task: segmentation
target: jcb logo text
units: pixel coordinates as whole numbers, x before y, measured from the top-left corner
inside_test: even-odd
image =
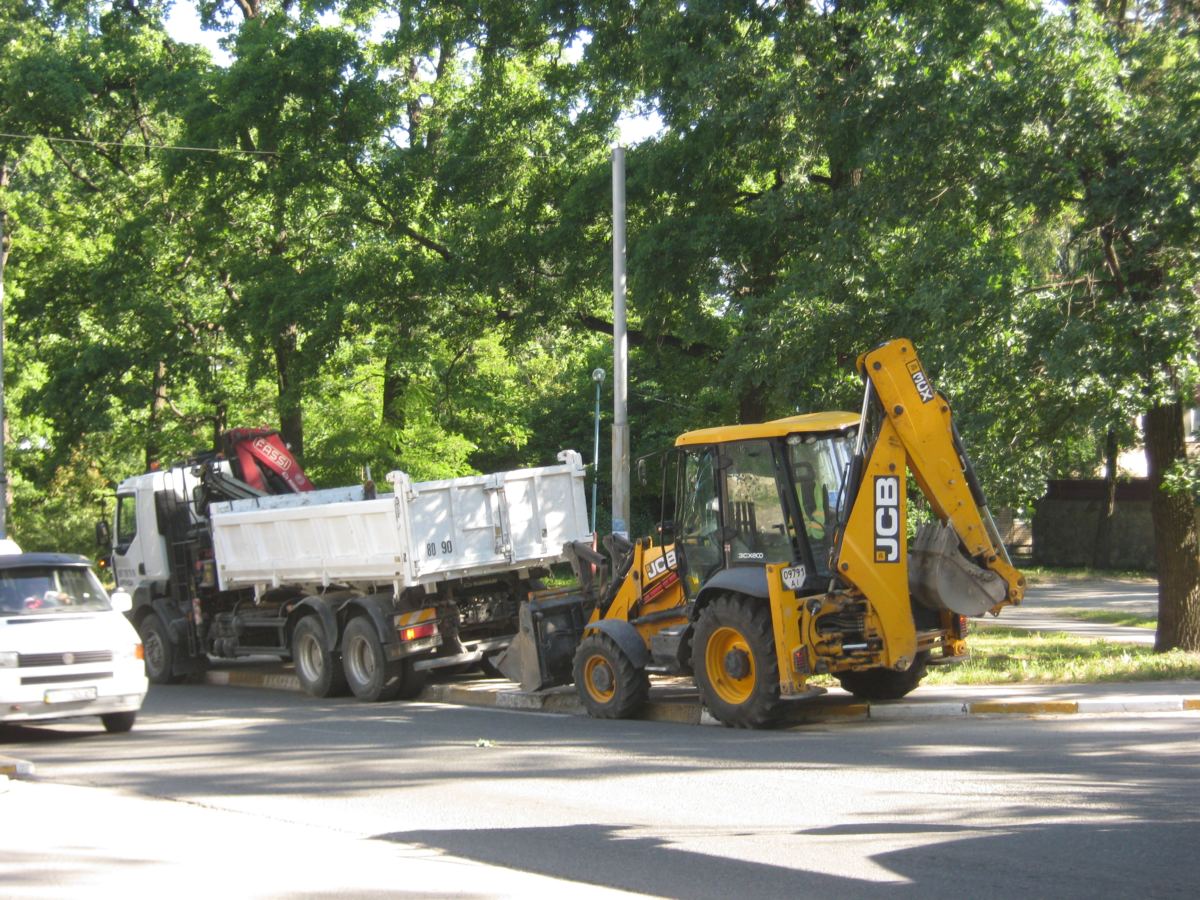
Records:
[[[650,562],[646,568],[646,582],[652,581],[671,569],[676,568],[676,552],[672,549],[662,556]]]
[[[876,476],[874,484],[875,493],[874,524],[874,544],[875,562],[880,563],[894,563],[900,559],[900,494],[899,479],[895,476]]]
[[[934,390],[926,374],[917,360],[914,360],[906,365],[917,391],[923,403],[931,402],[934,398]]]

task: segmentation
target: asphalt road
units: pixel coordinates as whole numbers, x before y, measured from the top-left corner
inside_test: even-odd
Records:
[[[0,795],[6,831],[0,881],[18,896],[95,896],[105,876],[147,890],[156,872],[188,896],[383,896],[577,894],[592,886],[671,897],[993,897],[1194,896],[1200,861],[1192,849],[1200,820],[1200,746],[1195,715],[1087,716],[823,724],[773,733],[417,704],[360,705],[350,701],[320,702],[292,693],[195,685],[154,689],[133,734],[113,737],[88,724],[0,730],[1,752],[35,761],[40,781]],[[40,816],[61,826],[52,838],[28,826]],[[124,810],[123,826],[107,810]]]

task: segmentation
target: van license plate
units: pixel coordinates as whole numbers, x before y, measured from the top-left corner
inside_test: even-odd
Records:
[[[47,704],[56,704],[95,700],[97,696],[97,690],[94,686],[85,688],[50,690],[45,693],[43,701]]]

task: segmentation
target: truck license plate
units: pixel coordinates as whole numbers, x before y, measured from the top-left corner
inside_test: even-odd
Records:
[[[97,689],[93,687],[52,690],[45,692],[44,699],[45,704],[56,704],[95,700],[97,696]]]

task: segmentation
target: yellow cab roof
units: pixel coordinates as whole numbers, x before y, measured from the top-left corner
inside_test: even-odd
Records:
[[[791,434],[821,433],[845,430],[858,424],[859,416],[849,412],[832,411],[806,414],[783,418],[761,423],[713,427],[684,433],[675,442],[676,446],[698,445],[787,436]]]

